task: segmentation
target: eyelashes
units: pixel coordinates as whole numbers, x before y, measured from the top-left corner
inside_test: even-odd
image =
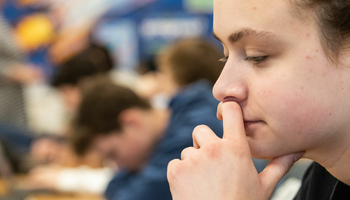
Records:
[[[258,64],[262,62],[268,58],[268,56],[261,56],[257,57],[249,57],[245,58],[245,60],[251,62],[255,64]]]
[[[220,59],[219,58],[219,62],[221,62],[226,63],[228,59],[228,56],[226,56],[224,57]]]
[[[267,56],[260,56],[256,57],[247,57],[243,60],[245,60],[249,62],[251,62],[256,65],[264,61],[269,57]],[[224,56],[226,57],[219,59],[219,61],[224,63],[227,62],[227,61],[229,57],[228,56]]]

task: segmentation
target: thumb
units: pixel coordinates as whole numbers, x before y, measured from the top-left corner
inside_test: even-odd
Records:
[[[296,153],[280,156],[272,160],[267,166],[259,175],[262,187],[269,193],[267,194],[272,194],[272,193],[279,182],[283,177],[290,169],[294,163],[300,159],[303,156],[304,152],[298,152],[300,153]]]

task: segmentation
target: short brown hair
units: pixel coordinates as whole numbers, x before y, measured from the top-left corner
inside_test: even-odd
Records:
[[[99,76],[86,80],[83,84],[82,88],[83,92],[81,103],[77,111],[77,114],[73,124],[73,129],[71,137],[72,139],[74,149],[81,154],[86,150],[94,138],[99,135],[107,135],[114,131],[118,131],[122,129],[121,125],[118,120],[119,115],[125,110],[130,108],[151,109],[150,103],[140,97],[130,89],[125,87],[114,84],[107,76]]]
[[[115,63],[108,49],[104,46],[95,43],[91,43],[88,47],[78,54],[74,56],[62,63],[56,68],[55,73],[52,79],[52,86],[56,87],[60,87],[64,85],[68,85],[77,86],[82,79],[89,77],[91,77],[97,74],[105,74],[111,71],[115,67]]]
[[[350,48],[350,0],[293,0],[293,3],[297,5],[297,8],[305,11],[314,10],[316,15],[315,16],[320,30],[321,42],[325,51],[333,61],[338,61],[339,54],[343,51]]]
[[[158,64],[161,65],[165,63],[170,67],[173,73],[173,77],[176,82],[179,86],[184,86],[201,79],[207,79],[214,85],[219,76],[221,72],[223,67],[223,63],[219,61],[222,55],[218,48],[213,44],[206,40],[202,39],[182,39],[173,43],[165,49],[165,53],[161,54],[158,59]]]

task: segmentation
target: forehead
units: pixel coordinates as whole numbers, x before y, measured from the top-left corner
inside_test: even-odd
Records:
[[[267,31],[271,33],[275,33],[277,35],[285,35],[288,37],[295,37],[294,32],[299,32],[308,28],[305,21],[303,21],[295,15],[295,5],[289,0],[218,0],[214,0],[214,33],[220,37],[226,37],[226,35],[243,29],[251,29],[259,31]],[[286,28],[292,31],[289,36],[287,35]]]

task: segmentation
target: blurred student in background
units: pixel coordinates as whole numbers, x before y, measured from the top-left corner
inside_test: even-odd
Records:
[[[102,73],[107,73],[114,67],[114,63],[108,51],[105,47],[96,44],[92,44],[80,53],[74,56],[59,66],[56,73],[53,78],[53,86],[57,87],[63,94],[66,100],[66,106],[71,110],[70,115],[74,114],[75,107],[79,105],[79,90],[78,83],[87,77]],[[22,157],[27,157],[30,150],[33,158],[41,162],[61,162],[63,156],[61,155],[62,149],[62,144],[64,144],[64,137],[65,133],[61,133],[61,136],[42,136],[38,137],[29,130],[17,125],[15,126],[12,122],[2,123],[0,122],[0,139],[6,144],[6,148],[10,155],[14,152],[15,156],[13,165],[16,167],[17,163],[21,163],[23,159]],[[2,94],[6,101],[2,101],[2,104],[10,103],[6,106],[11,108],[11,105],[17,103],[18,99],[12,99],[12,96],[7,93]],[[11,114],[5,110],[1,110],[3,111],[2,115],[8,115],[11,120]],[[8,88],[7,86],[1,85],[13,93],[12,88]],[[19,84],[17,87],[21,88]],[[17,149],[20,149],[19,153]]]
[[[106,47],[95,43],[89,43],[91,44],[78,54],[73,56],[58,66],[57,70],[53,77],[52,86],[57,89],[62,94],[65,105],[68,111],[67,116],[67,121],[71,121],[73,115],[75,115],[76,108],[79,106],[81,98],[81,82],[90,77],[100,74],[107,74],[115,67],[115,63]],[[63,158],[58,155],[61,152],[56,149],[45,148],[48,146],[53,146],[52,142],[56,142],[49,139],[50,140],[43,140],[35,141],[32,145],[32,155],[39,160],[57,161]],[[63,137],[67,136],[69,125],[68,126],[62,136]]]
[[[33,135],[28,135],[26,130],[17,130],[12,127],[5,130],[9,133],[2,140],[11,144],[7,150],[12,151],[17,147],[25,147],[21,154],[26,158],[30,152],[35,161],[39,161],[39,163],[47,163],[51,165],[32,166],[24,183],[30,183],[19,186],[23,189],[51,189],[68,192],[85,192],[100,193],[104,191],[108,182],[112,176],[112,170],[104,167],[100,155],[90,151],[83,155],[76,155],[71,149],[65,138],[66,138],[70,127],[66,127],[67,131],[59,137],[46,136],[36,137]],[[67,118],[73,118],[69,116],[74,114],[75,110],[80,102],[80,91],[83,80],[98,74],[108,74],[115,66],[107,49],[101,45],[91,44],[91,45],[59,66],[56,73],[53,78],[53,86],[57,87],[63,94],[66,100],[65,102],[70,109],[70,114]]]
[[[23,128],[27,128],[26,117],[24,106],[23,92],[22,85],[30,83],[42,78],[42,74],[39,69],[26,63],[27,59],[27,56],[25,52],[21,47],[16,36],[15,31],[0,13],[0,95],[0,124],[8,125]],[[3,2],[4,1],[0,0],[0,8]]]
[[[167,51],[159,57],[160,63],[165,65],[161,66],[162,73],[159,84],[164,84],[164,90],[171,98],[168,110],[156,110],[145,100],[130,89],[104,82],[96,85],[84,95],[78,111],[73,141],[77,150],[82,150],[90,147],[115,160],[120,170],[110,183],[106,192],[107,200],[137,200],[171,199],[169,187],[166,176],[167,164],[172,158],[180,158],[181,149],[192,145],[192,129],[198,125],[205,124],[216,130],[216,133],[222,133],[222,124],[216,117],[216,108],[218,103],[214,98],[211,92],[212,87],[221,72],[222,64],[218,61],[221,55],[214,45],[202,40],[193,39],[183,41],[180,46],[175,44],[170,46]]]
[[[73,113],[77,107],[80,101],[80,94],[79,83],[86,78],[98,74],[106,74],[110,72],[115,66],[115,62],[111,56],[107,48],[103,46],[99,45],[95,43],[91,43],[85,50],[69,59],[59,66],[53,78],[52,85],[60,91],[63,95],[66,104],[70,112]]]
[[[12,27],[8,23],[3,16],[0,15],[0,103],[0,139],[6,153],[13,165],[15,165],[14,170],[17,171],[27,171],[28,166],[19,160],[25,159],[22,153],[28,151],[28,146],[31,141],[30,139],[32,136],[28,130],[27,115],[25,107],[25,100],[23,90],[24,86],[26,85],[42,79],[43,75],[41,71],[38,67],[31,65],[27,63],[27,56],[25,52],[18,43],[18,39]],[[19,132],[25,132],[24,136],[21,139],[14,136]],[[10,141],[18,144],[17,148],[13,147]],[[0,7],[2,3],[0,0]]]
[[[34,168],[28,175],[27,181],[34,183],[32,188],[28,189],[42,188],[51,189],[68,192],[79,192],[102,193],[105,189],[108,182],[112,176],[114,170],[104,166],[100,155],[93,151],[88,151],[78,155],[73,152],[69,144],[65,141],[71,131],[69,125],[60,140],[54,140],[51,138],[44,138],[38,139],[32,142],[31,153],[36,160],[42,160],[55,163],[55,165],[46,165]],[[86,84],[87,80],[95,76],[103,75],[107,76],[115,66],[115,62],[111,57],[107,48],[98,44],[92,43],[83,51],[67,60],[59,66],[53,78],[52,85],[60,91],[65,99],[65,103],[68,108],[69,112],[68,118],[72,119],[81,100],[82,91]]]

